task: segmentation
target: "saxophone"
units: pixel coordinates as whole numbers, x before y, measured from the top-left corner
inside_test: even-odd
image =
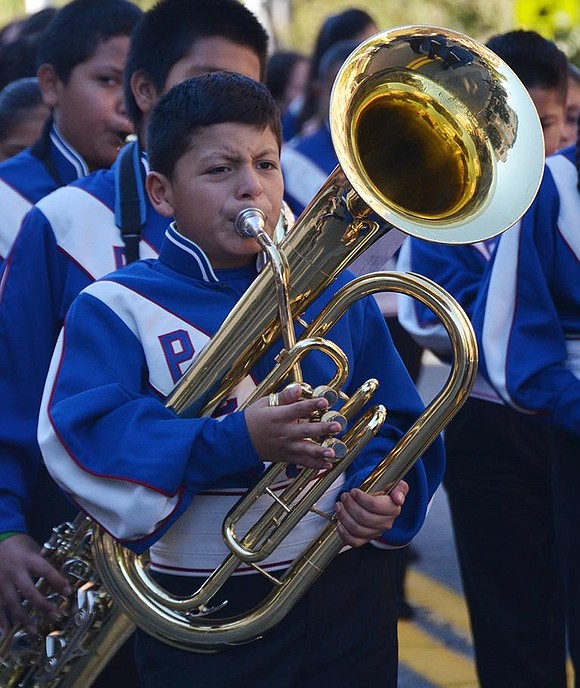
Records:
[[[67,579],[73,592],[65,598],[50,591],[41,578],[35,586],[57,605],[61,620],[54,623],[31,608],[30,615],[38,627],[35,633],[20,626],[16,626],[0,640],[0,687],[5,688],[72,688],[76,686],[90,686],[118,649],[129,637],[134,629],[133,624],[113,605],[113,601],[102,585],[94,564],[92,547],[93,525],[89,519],[79,514],[73,522],[65,522],[55,527],[50,538],[41,551],[42,556]]]

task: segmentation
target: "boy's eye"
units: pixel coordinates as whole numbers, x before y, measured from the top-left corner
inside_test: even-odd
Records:
[[[221,166],[216,166],[209,169],[207,173],[211,175],[214,175],[223,173],[228,171],[228,166],[224,165],[219,165]]]
[[[259,168],[264,170],[273,169],[277,169],[277,165],[274,162],[270,161],[261,161],[258,165]]]
[[[120,79],[116,77],[106,75],[102,75],[96,78],[103,85],[109,87],[117,87],[120,83]]]

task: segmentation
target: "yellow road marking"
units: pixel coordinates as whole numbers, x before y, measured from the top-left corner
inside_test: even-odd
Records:
[[[477,688],[478,684],[472,661],[459,653],[453,651],[411,622],[401,621],[399,625],[399,654],[400,662],[439,688]]]
[[[399,627],[399,649],[400,661],[416,673],[440,688],[477,688],[478,682],[472,660],[461,653],[450,649],[432,635],[410,622],[400,622]],[[471,643],[469,620],[463,596],[411,567],[408,572],[406,579],[407,596],[412,605],[428,610],[434,622],[444,623],[450,625],[454,633]]]
[[[401,662],[439,688],[477,688],[478,684],[473,663],[467,658],[451,650],[426,632],[409,622],[401,621],[399,625],[399,654]],[[407,573],[406,580],[407,596],[412,605],[428,610],[434,621],[449,624],[454,633],[471,644],[470,624],[466,604],[462,595],[411,567]],[[574,686],[574,674],[572,664],[567,662],[567,677],[569,686]]]
[[[448,587],[423,574],[414,568],[409,568],[406,579],[407,595],[411,604],[428,609],[434,615],[452,626],[456,634],[471,643],[470,623],[465,601],[462,595],[455,592]]]

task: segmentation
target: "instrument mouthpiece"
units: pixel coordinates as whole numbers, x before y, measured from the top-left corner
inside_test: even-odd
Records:
[[[263,212],[256,208],[248,208],[241,211],[237,216],[234,224],[237,233],[242,236],[255,238],[259,233],[264,231],[265,223],[265,217]]]

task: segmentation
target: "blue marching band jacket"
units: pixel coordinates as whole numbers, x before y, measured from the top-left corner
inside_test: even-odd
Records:
[[[115,215],[120,155],[112,170],[95,172],[55,191],[42,199],[28,213],[4,266],[0,288],[0,396],[11,403],[0,403],[0,459],[4,468],[0,490],[0,532],[27,531],[25,515],[35,505],[31,503],[42,457],[36,440],[37,419],[44,382],[53,350],[67,310],[78,293],[94,280],[122,266],[124,262],[124,245]],[[141,257],[155,257],[158,253],[167,223],[148,203],[143,189],[145,215],[140,246]]]
[[[471,318],[477,294],[497,240],[493,239],[472,244],[456,245],[443,245],[412,237],[406,239],[400,250],[396,268],[402,272],[415,272],[428,277],[445,288],[459,303]],[[397,295],[397,310],[400,323],[413,337],[418,343],[435,353],[442,361],[450,362],[451,348],[449,338],[443,325],[430,309],[419,301],[410,297]],[[502,400],[479,371],[469,396],[487,401],[501,404]]]
[[[0,167],[0,262],[7,256],[19,230],[22,220],[31,207],[41,199],[58,188],[83,177],[89,173],[86,163],[70,145],[63,139],[54,123],[48,122],[39,141],[34,145],[2,163]]]
[[[571,433],[580,435],[580,289],[580,194],[578,190],[578,174],[574,157],[574,148],[570,147],[559,154],[547,158],[545,174],[538,194],[530,208],[519,222],[500,237],[493,259],[487,271],[474,309],[473,318],[480,345],[481,367],[502,399],[521,412],[532,414],[540,421],[547,421]]]
[[[297,218],[314,197],[322,185],[338,163],[338,159],[334,147],[328,125],[324,125],[310,135],[294,138],[283,146],[281,157],[281,166],[284,177],[285,191],[284,198]]]
[[[251,442],[239,405],[272,368],[281,344],[275,344],[208,418],[180,418],[165,407],[164,398],[218,328],[257,274],[256,267],[214,271],[202,249],[169,227],[159,258],[135,263],[96,282],[86,288],[72,306],[54,354],[42,404],[39,439],[49,471],[67,494],[111,533],[138,552],[152,545],[151,556],[155,570],[196,576],[211,571],[226,554],[220,530],[222,518],[244,490],[254,483],[264,468]],[[390,413],[382,430],[322,498],[317,508],[329,511],[341,492],[359,484],[422,411],[421,401],[393,345],[375,300],[369,297],[355,304],[327,335],[344,350],[352,367],[345,389],[348,395],[371,376],[383,382],[371,403],[383,403]],[[439,439],[406,476],[411,488],[401,514],[385,537],[385,546],[399,546],[408,542],[422,526],[430,500],[442,477],[444,459]],[[320,527],[321,517],[310,513],[264,564],[273,569],[284,567]],[[328,383],[335,368],[321,352],[311,352],[303,363],[304,379],[313,385]],[[334,293],[353,276],[346,271],[305,311],[304,320],[310,321]],[[260,499],[253,510],[259,514],[270,500]],[[280,489],[287,480],[286,475],[274,489]]]

